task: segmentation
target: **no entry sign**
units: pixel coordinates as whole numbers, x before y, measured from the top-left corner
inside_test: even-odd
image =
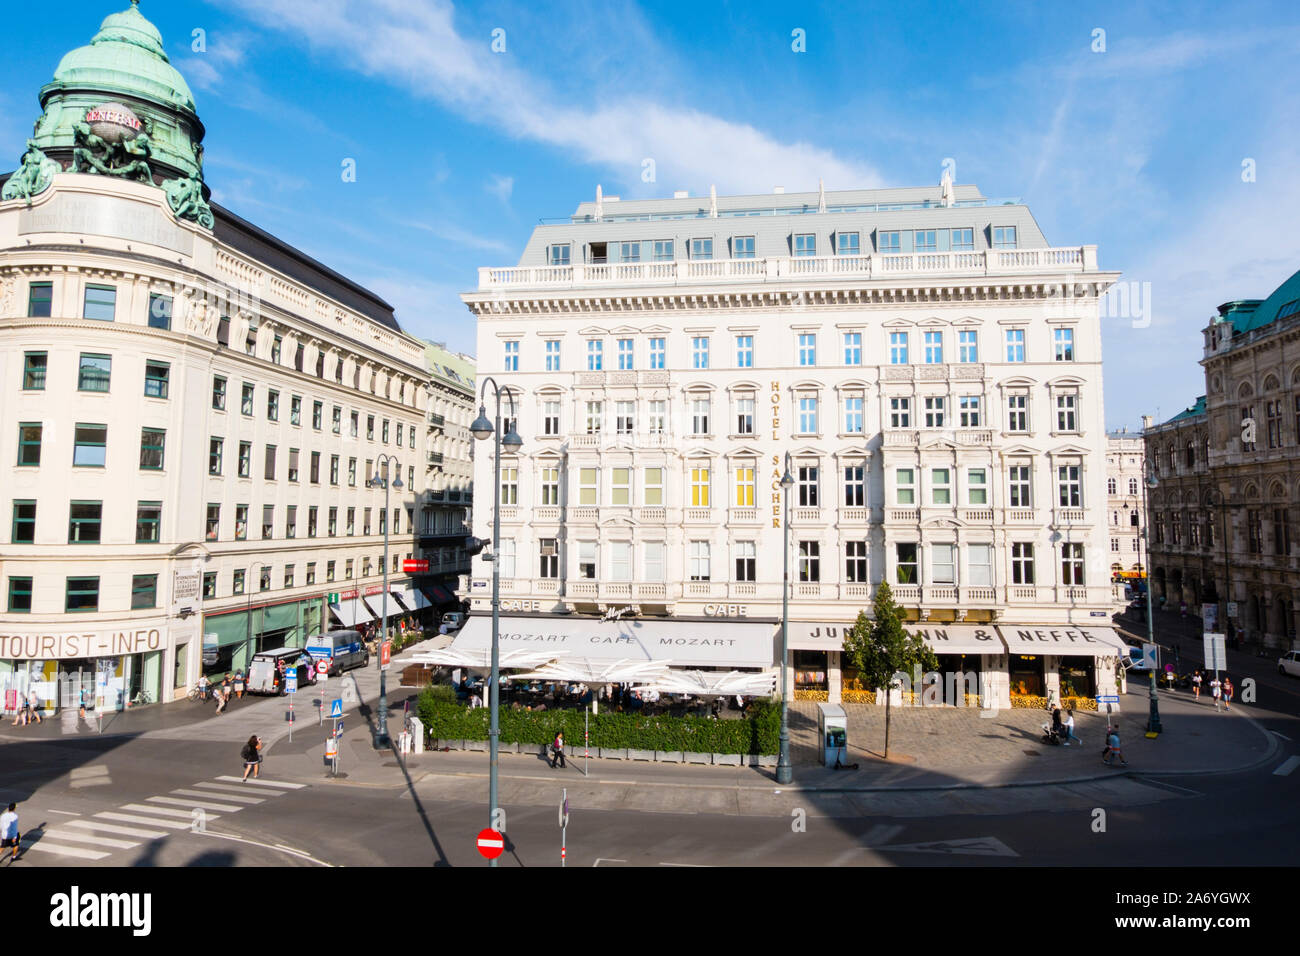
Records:
[[[479,832],[477,839],[477,846],[481,855],[490,860],[495,859],[501,855],[504,849],[504,839],[501,833],[490,828],[486,828]]]

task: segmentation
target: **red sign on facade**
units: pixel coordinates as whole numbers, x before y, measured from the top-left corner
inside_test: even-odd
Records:
[[[405,573],[420,573],[429,571],[429,562],[426,560],[404,560],[402,566]]]

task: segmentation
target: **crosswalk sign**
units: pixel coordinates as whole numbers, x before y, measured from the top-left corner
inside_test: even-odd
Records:
[[[331,704],[330,712],[328,716],[332,718],[343,718],[342,702],[341,699],[334,699]]]

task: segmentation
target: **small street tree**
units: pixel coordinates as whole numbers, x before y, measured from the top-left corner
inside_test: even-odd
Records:
[[[922,672],[938,670],[938,659],[921,638],[910,636],[903,630],[900,607],[894,602],[889,584],[882,581],[875,594],[872,617],[861,611],[854,625],[845,637],[844,652],[870,687],[883,689],[886,696],[886,718],[884,756],[888,758],[892,688],[896,686],[898,672],[910,673],[919,665]]]

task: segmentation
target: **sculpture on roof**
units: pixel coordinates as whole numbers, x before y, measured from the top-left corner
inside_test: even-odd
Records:
[[[211,208],[203,198],[201,181],[188,177],[169,180],[162,185],[170,208],[177,218],[190,220],[207,229],[213,229],[215,222]]]
[[[30,203],[31,197],[43,192],[51,184],[53,176],[62,170],[59,163],[45,155],[36,145],[34,140],[27,139],[27,149],[22,158],[21,164],[6,183],[0,197],[5,200],[16,199],[25,199]]]
[[[89,123],[83,120],[74,126],[73,172],[94,173],[138,180],[142,182],[152,182],[152,174],[147,160],[151,154],[150,138],[146,132],[140,132],[133,136],[116,138],[111,141],[95,131]]]

